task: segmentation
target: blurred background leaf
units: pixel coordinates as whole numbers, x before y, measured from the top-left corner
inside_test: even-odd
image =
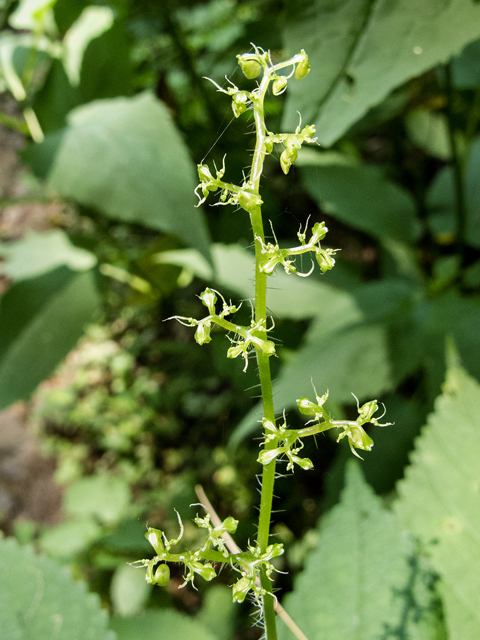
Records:
[[[346,485],[339,504],[328,514],[320,528],[317,546],[308,559],[306,568],[296,579],[293,592],[286,597],[283,604],[305,634],[312,640],[328,637],[334,640],[355,636],[376,637],[380,638],[405,634],[414,639],[437,639],[440,626],[435,614],[434,597],[425,586],[422,574],[425,570],[413,556],[413,544],[406,533],[401,531],[390,513],[383,509],[379,500],[364,481],[358,463],[350,461],[347,467]],[[279,637],[283,640],[295,637],[282,624]]]
[[[2,537],[0,541],[0,564],[3,578],[0,588],[0,618],[2,622],[2,633],[5,638],[23,637],[32,635],[41,640],[46,640],[55,637],[59,640],[115,640],[115,635],[107,629],[108,618],[105,612],[100,609],[98,596],[87,593],[86,585],[73,580],[67,569],[59,567],[56,563],[44,556],[36,556],[31,548],[19,546],[13,538],[7,540]]]
[[[480,464],[480,440],[477,417],[480,410],[480,385],[472,378],[452,359],[443,390],[443,394],[436,400],[434,413],[429,416],[427,424],[416,442],[410,465],[407,469],[405,479],[398,484],[399,499],[396,503],[396,512],[402,524],[408,527],[421,543],[423,551],[430,557],[434,568],[440,576],[439,590],[442,596],[449,639],[473,639],[479,635],[480,619],[476,605],[476,595],[480,587],[477,568],[480,561],[480,541],[477,533],[479,526],[479,495],[478,472]]]

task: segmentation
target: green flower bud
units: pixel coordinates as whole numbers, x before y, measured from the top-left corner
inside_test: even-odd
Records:
[[[287,147],[282,153],[280,157],[280,161],[281,167],[284,173],[288,175],[290,168],[297,158],[298,152],[296,148],[292,146],[293,147]]]
[[[193,571],[198,574],[207,581],[211,581],[212,579],[216,577],[216,571],[210,563],[201,564],[203,563],[197,561],[193,561],[188,564]]]
[[[348,430],[348,437],[350,444],[357,448],[368,451],[372,449],[374,443],[372,439],[365,431],[361,426],[357,425],[353,426],[350,426]]]
[[[264,554],[262,554],[262,558],[270,560],[276,557],[282,556],[284,552],[284,548],[282,543],[274,543],[274,544],[267,546],[266,550]]]
[[[202,182],[206,182],[213,181],[214,179],[207,165],[197,165],[197,167],[199,178]]]
[[[320,407],[305,397],[296,400],[298,408],[301,413],[305,415],[310,415],[314,416],[315,414],[320,412]]]
[[[259,196],[256,194],[245,191],[241,191],[238,196],[238,204],[245,210],[249,213],[254,213],[255,209],[263,203]]]
[[[233,585],[232,590],[233,601],[237,603],[242,603],[245,599],[245,598],[252,586],[251,580],[246,577],[242,577]]]
[[[156,554],[160,556],[165,553],[165,548],[162,539],[162,531],[157,529],[152,528],[148,528],[147,532],[145,535],[145,537],[155,550]]]
[[[378,410],[378,403],[375,399],[371,401],[366,403],[359,409],[359,422],[362,424],[366,422],[370,422],[373,416]]]
[[[304,56],[302,60],[298,63],[295,72],[295,78],[298,80],[303,79],[310,71],[310,67],[309,63],[308,56],[302,48],[301,52]]]
[[[271,154],[273,150],[273,144],[272,140],[267,139],[265,142],[265,151],[267,154]]]
[[[266,340],[261,340],[260,348],[264,354],[265,355],[270,356],[275,355],[275,345],[272,341]]]
[[[328,233],[328,229],[325,225],[325,221],[320,223],[317,223],[313,226],[312,231],[311,243],[314,244],[325,238],[327,231]]]
[[[289,459],[289,463],[287,466],[287,470],[293,469],[294,463],[299,465],[302,469],[307,470],[312,469],[314,465],[310,459],[306,458],[300,458],[300,457],[290,453],[290,454],[286,453]]]
[[[335,260],[333,257],[335,251],[330,249],[324,250],[320,249],[316,251],[316,260],[319,265],[322,272],[324,273],[329,270],[333,268],[335,264]]]
[[[275,448],[277,449],[264,450],[258,455],[257,461],[264,466],[269,464],[283,452],[283,449],[279,448]]]
[[[211,342],[210,329],[211,331],[210,323],[206,322],[201,322],[197,327],[195,334],[195,341],[200,345],[206,344]]]
[[[235,117],[237,118],[246,111],[246,104],[242,102],[238,102],[234,99],[232,103],[232,109]]]
[[[277,429],[274,423],[266,418],[263,418],[262,420],[262,424],[266,430],[271,432],[276,433],[277,431]]]
[[[232,359],[237,357],[242,354],[244,350],[244,346],[242,345],[238,345],[236,346],[230,347],[227,352],[227,358],[231,358]]]
[[[246,78],[250,80],[255,79],[261,73],[262,67],[260,63],[256,60],[250,56],[238,55],[238,62]]]
[[[215,292],[209,288],[201,293],[199,297],[203,304],[208,308],[210,315],[215,315],[215,305],[217,301],[217,296]]]
[[[287,77],[283,76],[281,76],[276,78],[276,79],[273,83],[272,90],[274,95],[276,96],[280,94],[284,91],[288,81]]]
[[[234,519],[231,515],[223,521],[222,525],[222,529],[227,532],[231,534],[235,534],[238,524],[238,520]]]
[[[168,584],[170,577],[170,567],[166,564],[160,564],[156,570],[154,577],[152,581],[152,584],[160,586],[165,586]]]

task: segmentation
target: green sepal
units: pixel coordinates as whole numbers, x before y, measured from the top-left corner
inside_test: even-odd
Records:
[[[227,533],[233,534],[235,533],[238,525],[239,521],[232,517],[233,516],[229,516],[222,522],[221,527],[222,531],[229,532]]]
[[[165,547],[163,541],[162,542],[163,533],[162,531],[154,528],[149,527],[146,533],[145,532],[145,537],[154,549],[157,555],[163,555],[165,552]]]
[[[233,602],[238,603],[243,603],[248,593],[252,587],[252,580],[246,577],[241,577],[232,587],[232,592]]]
[[[319,266],[323,274],[324,273],[333,268],[335,264],[334,253],[335,255],[336,250],[330,249],[317,249],[316,254],[316,259]]]
[[[272,87],[272,91],[275,96],[277,96],[284,92],[285,89],[287,84],[288,80],[286,76],[278,76],[273,83]]]
[[[170,579],[170,567],[166,564],[163,563],[158,566],[152,579],[149,580],[149,570],[147,570],[147,574],[146,578],[149,583],[153,585],[162,586],[167,586]]]
[[[238,62],[246,78],[250,80],[254,79],[259,76],[262,70],[262,65],[248,54],[247,54],[237,56]]]
[[[281,454],[283,453],[283,447],[279,448],[261,451],[257,459],[258,462],[264,466],[269,464]]]
[[[317,414],[319,409],[318,405],[309,400],[306,396],[296,400],[298,408],[301,414],[313,416]]]
[[[211,289],[207,287],[199,296],[199,297],[203,304],[208,308],[210,315],[215,315],[215,306],[218,298],[215,292]]]
[[[321,240],[325,238],[327,231],[328,233],[328,228],[326,227],[325,222],[318,222],[313,225],[312,231],[312,236],[310,240],[310,244],[315,244]]]
[[[197,344],[201,345],[206,344],[211,342],[211,335],[210,337],[211,326],[209,322],[202,322],[198,324],[194,337]]]
[[[301,54],[303,54],[303,58],[297,65],[295,72],[295,78],[298,80],[302,79],[310,72],[311,68],[309,63],[308,56],[302,48]]]
[[[280,157],[280,162],[282,170],[284,174],[288,174],[290,168],[297,158],[299,153],[295,147],[291,146],[286,148],[282,153]]]
[[[263,204],[263,202],[258,194],[253,193],[243,190],[238,193],[238,204],[245,210],[252,215],[254,213],[255,209]]]
[[[196,561],[191,561],[187,566],[192,569],[195,573],[199,574],[201,577],[207,581],[210,581],[217,576],[214,567],[209,563],[204,564],[200,562]]]

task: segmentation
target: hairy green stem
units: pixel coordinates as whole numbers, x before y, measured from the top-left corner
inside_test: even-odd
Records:
[[[253,158],[250,178],[253,182],[253,190],[258,195],[265,153],[265,144],[266,130],[264,118],[264,98],[270,79],[270,70],[265,70],[257,95],[253,102],[256,136],[256,144]],[[264,233],[261,209],[258,205],[250,216],[255,242],[255,254],[256,258],[255,275],[255,322],[264,322],[266,328],[266,311],[267,275],[260,270],[264,237]],[[266,550],[269,539],[275,475],[275,460],[263,467],[259,522],[257,540],[262,552]],[[264,416],[275,424],[275,416],[269,358],[257,348],[257,355],[258,367],[264,412]],[[276,640],[277,636],[273,594],[264,597],[264,621],[267,640]],[[261,584],[264,589],[270,592],[271,586],[265,571],[261,571]],[[264,445],[266,449],[275,448],[278,440],[275,438]],[[266,340],[266,329],[265,335],[260,336]]]

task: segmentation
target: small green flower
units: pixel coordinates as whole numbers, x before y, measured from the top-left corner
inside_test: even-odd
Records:
[[[278,76],[273,83],[272,87],[272,91],[275,96],[277,96],[284,92],[287,85],[288,79],[286,76]]]
[[[209,321],[205,321],[199,323],[195,332],[194,337],[197,344],[201,345],[209,343],[212,341],[210,334],[211,328],[211,324]]]
[[[302,48],[301,53],[303,57],[297,65],[295,72],[295,78],[298,80],[303,79],[310,71],[310,67],[309,63],[308,56]]]
[[[338,436],[337,441],[338,442],[345,437],[347,437],[351,451],[357,458],[363,459],[355,450],[355,448],[361,449],[370,452],[374,444],[372,439],[359,424],[347,424],[343,425],[344,431]]]
[[[250,80],[254,79],[259,76],[262,70],[262,66],[258,60],[256,55],[252,54],[237,55],[238,62],[246,78]]]

